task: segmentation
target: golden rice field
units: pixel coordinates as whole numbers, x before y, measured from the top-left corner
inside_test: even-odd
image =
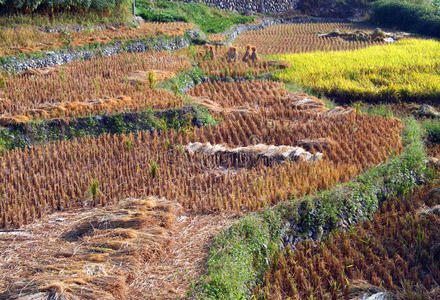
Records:
[[[440,42],[433,40],[409,39],[400,41],[394,44],[375,46],[360,50],[333,52],[322,52],[278,55],[273,57],[291,63],[292,67],[277,74],[278,79],[287,82],[294,82],[309,88],[314,91],[345,102],[363,101],[377,103],[381,101],[388,102],[406,101],[411,102],[421,102],[425,101],[437,103],[440,95],[440,75],[438,71],[440,55]]]
[[[250,31],[240,34],[235,41],[235,45],[242,47],[249,45],[253,45],[257,46],[258,50],[261,54],[271,54],[296,53],[322,51],[330,51],[353,50],[381,43],[378,42],[356,41],[346,41],[340,38],[326,37],[320,37],[317,35],[327,33],[337,29],[341,32],[349,32],[359,30],[370,30],[372,28],[350,23],[306,23],[302,24],[286,24],[270,26],[262,30]]]

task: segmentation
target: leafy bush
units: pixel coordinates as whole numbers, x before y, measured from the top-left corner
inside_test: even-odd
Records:
[[[362,9],[366,7],[371,0],[302,0],[299,4],[299,8],[303,13],[316,16],[342,17],[349,17],[353,15],[357,9]],[[334,9],[327,9],[332,8]]]
[[[401,0],[380,0],[372,4],[372,10],[371,21],[379,25],[395,27],[404,30],[411,31],[416,33],[440,37],[440,9],[431,6],[430,1],[420,0],[422,1],[410,0],[403,1]]]
[[[200,3],[188,3],[164,1],[151,2],[147,0],[142,0],[137,2],[137,14],[150,21],[159,22],[177,22],[175,21],[190,22],[196,24],[205,32],[210,33],[216,33],[224,31],[228,28],[235,24],[241,24],[253,21],[254,17],[241,15],[216,9]]]

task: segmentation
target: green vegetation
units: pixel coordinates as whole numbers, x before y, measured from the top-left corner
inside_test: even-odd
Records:
[[[180,21],[193,23],[199,26],[201,30],[207,33],[218,33],[224,31],[235,24],[242,24],[253,21],[255,17],[249,16],[242,16],[238,14],[219,10],[200,3],[188,3],[164,1],[163,0],[155,1],[142,0],[137,2],[137,14],[147,20],[157,22],[171,22]]]
[[[287,202],[241,219],[238,223],[216,238],[211,248],[208,264],[207,274],[201,279],[200,284],[194,287],[191,296],[200,299],[244,299],[252,290],[256,284],[261,284],[265,268],[269,264],[269,260],[277,255],[282,244],[282,238],[287,234],[296,234],[302,238],[310,238],[309,232],[327,234],[336,228],[341,218],[349,222],[360,221],[371,217],[382,202],[393,197],[406,194],[420,184],[432,178],[430,172],[425,165],[426,156],[424,151],[423,136],[423,129],[415,119],[406,119],[405,124],[405,129],[401,136],[405,149],[403,153],[387,162],[369,170],[352,182],[298,201]],[[282,225],[288,220],[295,220],[299,229],[295,232],[290,232]]]
[[[394,114],[393,110],[389,105],[385,104],[377,104],[379,105],[369,106],[362,105],[360,109],[361,109],[362,112],[372,115],[382,116],[383,117],[390,118],[395,117]]]
[[[156,161],[152,161],[150,164],[150,173],[152,178],[156,178],[156,177],[158,173],[158,166]]]
[[[310,89],[315,93],[322,94],[342,102],[354,102],[359,100],[375,103],[382,102],[416,101],[420,102],[427,101],[438,101],[440,93],[440,75],[438,71],[439,63],[440,43],[433,40],[410,39],[400,41],[394,44],[377,46],[353,51],[303,53],[272,56],[276,59],[288,61],[293,66],[274,75],[275,77],[289,83],[293,82]]]
[[[417,33],[436,37],[440,37],[440,9],[432,6],[433,1],[427,0],[380,0],[372,4],[372,10],[371,21],[381,26],[388,26]]]
[[[201,278],[200,284],[195,287],[191,292],[191,296],[200,299],[243,299],[249,294],[256,282],[256,278],[260,278],[268,265],[269,261],[277,252],[281,244],[280,240],[281,234],[281,221],[280,216],[277,211],[266,210],[262,212],[250,215],[242,219],[228,230],[215,238],[210,251],[210,257],[208,263],[207,275]]]
[[[440,143],[440,120],[435,119],[433,120],[428,120],[423,123],[423,126],[426,131],[426,133],[428,140],[432,143]]]
[[[217,124],[214,118],[207,109],[199,107],[198,105],[193,105],[185,108],[165,111],[158,111],[148,110],[143,112],[129,113],[123,113],[111,115],[83,117],[71,120],[67,123],[63,124],[56,121],[33,121],[29,123],[12,125],[8,127],[4,127],[0,126],[0,154],[6,150],[17,148],[24,148],[33,145],[63,139],[71,139],[89,135],[93,135],[97,136],[105,133],[118,134],[136,133],[142,130],[157,131],[162,131],[170,129],[179,130],[192,126],[209,126]],[[127,145],[127,151],[131,147]]]
[[[59,10],[82,9],[94,9],[99,10],[112,9],[129,2],[126,0],[89,0],[87,1],[79,0],[16,0],[0,0],[0,8],[4,10],[10,10],[14,9],[19,10],[33,10],[44,9]]]
[[[99,183],[98,179],[93,179],[91,182],[89,190],[89,192],[95,202],[97,196],[99,195]]]
[[[203,71],[203,70],[198,67],[194,67],[189,70],[178,73],[176,76],[168,80],[161,82],[156,86],[161,89],[165,89],[170,91],[177,95],[184,94],[188,88],[194,86],[203,82],[207,76]]]
[[[53,26],[71,24],[86,26],[96,24],[118,24],[126,22],[130,18],[131,14],[130,8],[131,4],[131,0],[90,0],[86,1],[80,0],[21,0],[17,1],[9,0],[0,0],[0,27],[5,27],[26,25],[35,26]]]

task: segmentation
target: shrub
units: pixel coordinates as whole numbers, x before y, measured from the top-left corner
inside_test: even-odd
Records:
[[[416,33],[440,37],[440,9],[432,7],[428,1],[419,1],[381,0],[372,4],[372,11],[371,20],[375,23],[382,26],[389,26],[398,28],[402,30],[412,31]]]
[[[425,128],[428,140],[432,143],[436,143],[439,144],[440,142],[440,121],[438,120],[429,120],[423,123],[424,128]]]

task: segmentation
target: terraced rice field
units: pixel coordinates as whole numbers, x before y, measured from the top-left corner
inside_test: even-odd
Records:
[[[348,23],[307,23],[275,26],[239,34],[234,46],[195,45],[177,51],[123,54],[28,71],[21,74],[0,74],[0,265],[0,299],[101,299],[185,299],[191,289],[197,295],[199,288],[213,299],[241,299],[242,295],[265,299],[338,299],[361,295],[360,291],[392,292],[402,299],[438,299],[440,275],[438,260],[439,220],[428,208],[440,203],[432,189],[438,183],[430,179],[435,169],[425,169],[427,158],[423,152],[425,133],[419,133],[416,119],[399,119],[385,113],[364,113],[360,105],[341,106],[304,93],[289,92],[282,81],[329,95],[339,92],[354,102],[362,91],[375,99],[383,96],[383,85],[400,95],[435,94],[438,41],[405,40],[389,46],[373,40],[345,40],[339,37],[318,36],[336,30],[340,32],[367,31],[371,34],[371,28]],[[139,29],[107,27],[99,31],[63,34],[57,33],[38,34],[30,29],[15,28],[2,33],[5,38],[0,43],[0,56],[64,46],[75,46],[160,35],[179,36],[195,25],[180,23],[145,23]],[[170,108],[178,110],[173,120],[178,126],[137,127],[125,118],[116,119],[118,113],[147,111],[165,123]],[[128,130],[113,134],[101,129],[75,135],[64,135],[71,121],[86,120],[82,126],[107,119],[113,117]],[[60,134],[49,143],[39,143],[29,139],[34,125],[55,126],[60,121]],[[295,222],[305,224],[309,215],[328,212],[317,226],[328,226],[325,238],[314,241],[314,232],[308,228],[288,227]],[[270,240],[272,235],[305,230],[308,238],[297,243]],[[11,133],[23,135],[24,144],[5,147]],[[388,199],[387,193],[397,196],[401,181],[409,181],[407,194]],[[429,155],[438,157],[440,149],[432,137],[427,149]],[[347,211],[370,217],[380,207],[373,219],[344,219]],[[323,191],[335,188],[340,198],[334,200]],[[200,76],[192,82],[185,81],[192,71]],[[360,180],[358,176],[372,168],[374,172]],[[217,265],[217,257],[234,257]],[[203,112],[203,116],[186,113],[189,109]],[[409,105],[399,113],[407,115],[413,106]],[[254,216],[262,217],[257,225],[250,222]],[[227,295],[242,280],[244,286]],[[425,172],[421,175],[413,170],[415,165]],[[401,161],[408,164],[400,168],[393,165]],[[411,188],[424,183],[425,187],[416,191]],[[227,229],[223,236],[212,238]]]
[[[278,55],[272,58],[289,62],[293,67],[280,72],[276,77],[286,82],[295,82],[316,92],[321,93],[342,102],[364,101],[368,103],[391,102],[428,102],[437,104],[439,97],[439,85],[440,79],[437,69],[440,43],[434,40],[406,39],[393,44],[376,46],[352,51],[324,52]]]
[[[191,67],[187,58],[170,53],[163,52],[152,54],[143,53],[137,54],[124,54],[92,60],[72,63],[39,71],[32,71],[19,75],[3,75],[0,91],[0,114],[4,123],[16,121],[23,122],[34,119],[47,119],[59,117],[72,117],[91,114],[144,110],[148,108],[166,108],[182,106],[182,98],[178,97],[171,92],[159,89],[153,89],[148,79],[149,71],[155,72],[154,83],[173,77],[179,72]]]
[[[201,212],[238,211],[256,210],[267,204],[274,204],[293,195],[298,197],[316,190],[325,189],[338,182],[349,180],[364,168],[382,162],[392,153],[398,153],[401,149],[399,134],[401,127],[399,120],[357,114],[351,110],[327,110],[318,99],[311,99],[304,95],[292,95],[283,90],[279,83],[257,81],[238,83],[211,83],[198,86],[189,94],[211,98],[222,107],[234,108],[231,104],[243,106],[246,102],[248,113],[220,113],[223,121],[219,126],[191,130],[187,132],[171,132],[158,136],[143,132],[136,136],[131,135],[90,137],[72,141],[62,141],[25,150],[8,151],[0,157],[0,165],[9,172],[0,174],[4,199],[1,203],[2,226],[19,225],[26,223],[54,209],[66,209],[85,205],[99,205],[116,202],[121,198],[152,195],[178,200],[185,208]],[[299,161],[265,166],[258,162],[260,158],[245,155],[213,156],[187,153],[184,147],[193,141],[237,147],[257,144],[299,146],[312,153],[323,152],[323,161],[312,163]],[[90,198],[90,187],[94,181],[99,183],[99,193]],[[236,168],[240,161],[250,168]]]
[[[350,298],[358,296],[360,292],[370,289],[375,293],[393,292],[400,299],[414,299],[418,297],[425,299],[438,299],[439,292],[440,268],[438,258],[440,249],[438,243],[440,236],[439,218],[424,208],[437,204],[435,198],[429,191],[429,186],[402,199],[393,199],[386,202],[380,212],[376,214],[373,220],[357,226],[348,231],[336,232],[326,240],[315,244],[308,241],[298,244],[296,249],[285,249],[274,261],[270,271],[266,272],[264,292],[269,299],[284,299],[290,297],[294,299],[314,298],[323,299]],[[255,296],[264,291],[255,290]]]
[[[182,35],[187,31],[193,29],[194,25],[187,23],[151,23],[144,23],[138,28],[133,28],[125,26],[118,27],[108,26],[103,29],[93,29],[76,32],[58,32],[48,33],[40,31],[38,28],[30,27],[4,28],[0,32],[0,56],[16,55],[22,53],[30,53],[40,51],[44,51],[66,47],[74,47],[83,46],[91,44],[107,44],[113,41],[118,40],[143,39],[148,37],[161,35],[172,36],[178,36]]]
[[[235,41],[235,45],[243,48],[247,45],[252,45],[257,46],[258,50],[261,54],[301,53],[304,52],[327,51],[354,50],[377,44],[380,42],[368,41],[348,41],[335,37],[319,37],[319,34],[323,34],[338,30],[341,32],[350,32],[358,30],[371,31],[371,28],[349,23],[305,23],[303,24],[286,24],[269,26],[263,30],[250,31],[240,34]]]

